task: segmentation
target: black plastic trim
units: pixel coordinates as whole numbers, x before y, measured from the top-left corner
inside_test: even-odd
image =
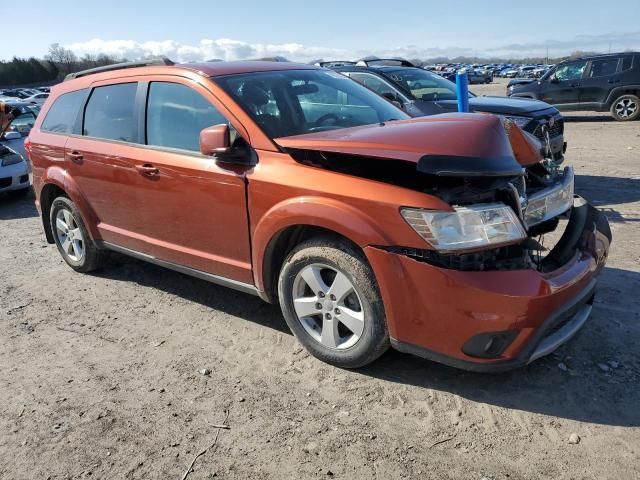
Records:
[[[513,156],[504,156],[488,158],[478,157],[439,155],[425,155],[417,162],[417,171],[424,173],[439,176],[470,177],[479,177],[520,176],[524,175],[522,166],[519,165]]]

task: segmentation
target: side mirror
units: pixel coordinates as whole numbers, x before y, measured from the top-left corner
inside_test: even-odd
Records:
[[[219,124],[206,128],[200,132],[199,142],[201,154],[208,156],[230,152],[230,132],[228,124]]]
[[[5,131],[4,138],[6,140],[17,140],[22,138],[22,136],[20,132],[16,131],[7,131],[6,133]]]
[[[555,76],[555,74],[551,76],[549,80],[550,83],[559,83],[559,79]]]

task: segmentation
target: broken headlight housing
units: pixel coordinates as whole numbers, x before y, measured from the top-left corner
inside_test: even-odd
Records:
[[[504,120],[510,121],[516,124],[517,126],[522,128],[532,121],[531,117],[518,116],[512,115],[499,115],[500,118]]]
[[[404,218],[419,235],[435,248],[440,251],[454,251],[481,248],[515,242],[526,238],[526,233],[520,220],[511,208],[501,203],[468,206],[464,207],[456,207],[454,212],[435,211],[410,208],[402,208],[401,213]]]
[[[528,204],[524,210],[524,223],[529,227],[543,222],[559,215],[567,211],[573,204],[574,182],[574,175],[572,167],[566,167],[564,173],[562,182],[550,188],[545,189],[530,196],[528,200]]]

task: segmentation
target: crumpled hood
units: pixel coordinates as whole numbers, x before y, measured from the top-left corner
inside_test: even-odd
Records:
[[[519,175],[523,169],[514,156],[508,136],[499,118],[489,114],[453,113],[375,124],[313,133],[274,139],[277,145],[286,149],[321,151],[368,157],[372,159],[392,159],[416,162],[418,171],[438,175]]]

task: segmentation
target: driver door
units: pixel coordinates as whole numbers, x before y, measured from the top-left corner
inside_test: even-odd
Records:
[[[140,173],[145,185],[140,191],[141,216],[144,220],[144,235],[154,257],[165,261],[253,285],[251,264],[245,174],[251,166],[227,164],[217,161],[214,157],[201,155],[199,147],[199,136],[203,129],[217,124],[230,123],[221,110],[214,105],[212,94],[202,86],[179,79],[168,80],[161,78],[149,81],[144,116],[146,147],[138,149],[136,162],[147,170]]]
[[[583,76],[586,70],[587,64],[587,60],[582,60],[559,65],[552,74],[547,77],[541,84],[541,93],[540,100],[555,105],[561,105],[578,104],[580,101],[580,96],[583,85]]]

